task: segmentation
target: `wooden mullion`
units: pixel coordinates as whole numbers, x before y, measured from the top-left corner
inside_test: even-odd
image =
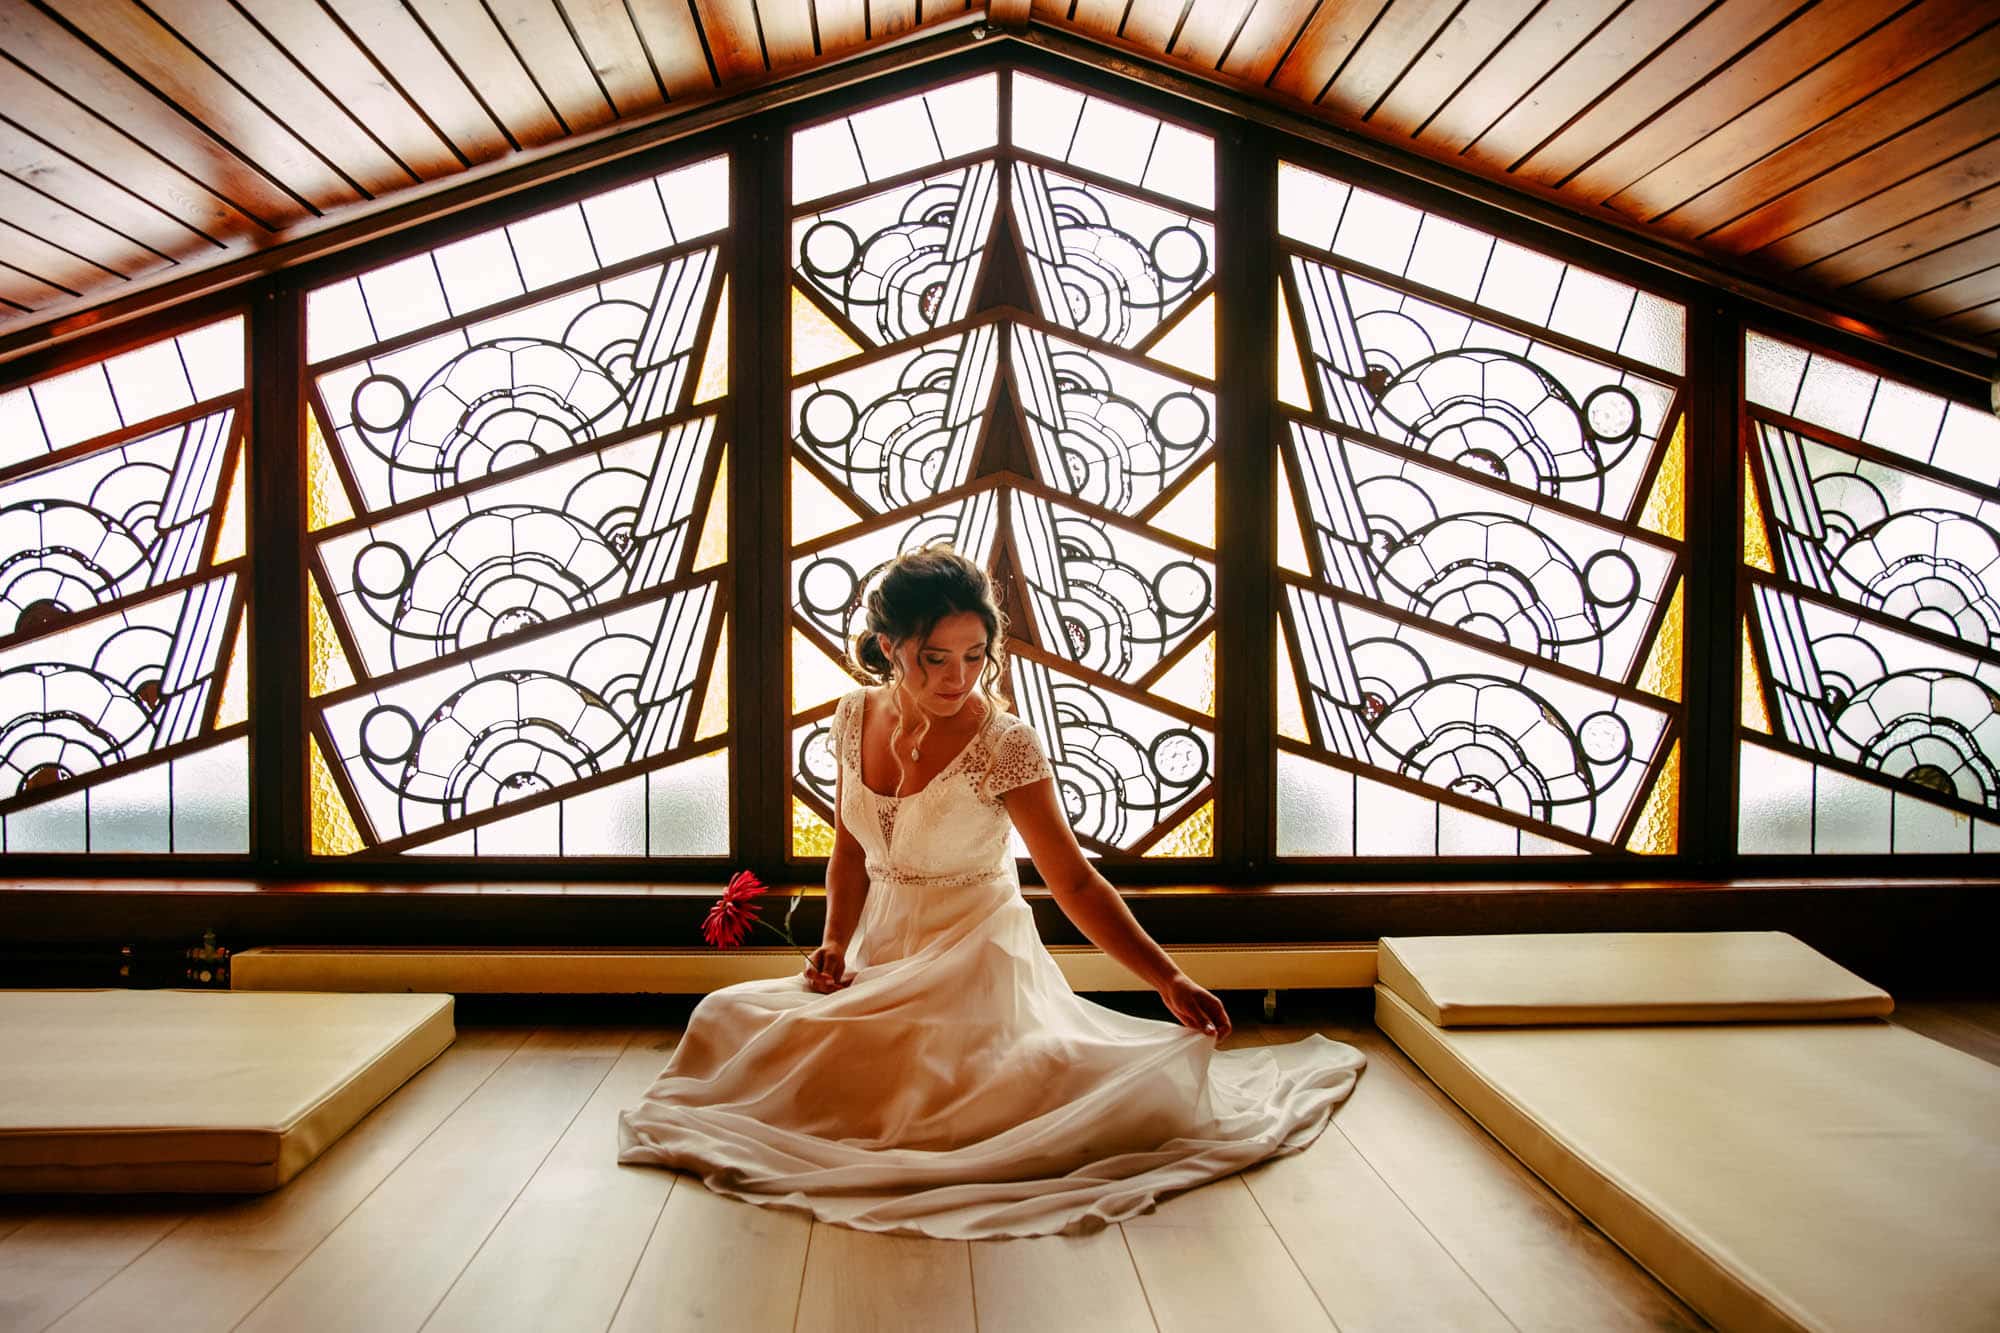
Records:
[[[1065,177],[1078,184],[1122,195],[1141,203],[1203,222],[1214,222],[1216,211],[1146,187],[1019,147],[1010,150],[1010,156],[1021,164]],[[1204,129],[1197,132],[1208,134],[1212,132]]]
[[[1204,641],[1208,634],[1215,632],[1219,618],[1212,612],[1183,633],[1182,641],[1173,650],[1162,655],[1159,661],[1131,683],[1133,688],[1150,692],[1158,681],[1176,667]]]
[[[718,736],[702,742],[681,746],[525,798],[476,811],[420,831],[383,839],[358,856],[398,856],[409,848],[474,830],[513,816],[555,806],[573,798],[713,753],[729,743],[726,737]],[[339,776],[346,766],[328,760]],[[365,809],[357,801],[354,808],[358,813]],[[565,860],[559,852],[549,860]]]
[[[1001,150],[997,148],[980,148],[944,159],[932,164],[909,169],[791,205],[799,218],[817,216],[847,205],[954,173],[997,158]],[[797,130],[810,127],[802,125],[787,131],[787,136]],[[848,119],[847,114],[837,119]]]
[[[1694,873],[1721,873],[1735,865],[1735,816],[1737,797],[1736,729],[1739,693],[1737,592],[1743,517],[1737,485],[1742,474],[1739,422],[1741,324],[1733,304],[1708,300],[1689,307],[1684,515],[1686,578],[1684,586],[1683,705],[1687,722],[1682,764],[1679,851],[1681,864]]]
[[[1623,702],[1638,703],[1662,713],[1677,713],[1679,706],[1672,701],[1657,698],[1625,683],[1622,679],[1605,676],[1515,647],[1509,643],[1480,635],[1330,582],[1304,579],[1288,571],[1279,571],[1278,582],[1384,618],[1467,649],[1487,654],[1520,669],[1542,672],[1587,689],[1592,689]]]
[[[1681,545],[1676,540],[1645,528],[1631,520],[1576,504],[1509,480],[1467,468],[1414,447],[1328,417],[1315,418],[1285,404],[1273,404],[1281,427],[1293,424],[1342,436],[1365,446],[1403,456],[1421,466],[1449,474],[1462,471],[1468,473],[1481,489],[1497,492],[1600,529],[1610,529],[1625,538],[1669,550]],[[1303,476],[1297,458],[1287,453],[1295,474],[1295,484],[1303,485]]]
[[[1017,638],[1009,643],[1008,653],[1108,693],[1127,695],[1133,690],[1133,684],[1076,662],[1060,654]],[[1158,695],[1150,695],[1143,700],[1145,706],[1189,727],[1212,731],[1217,728],[1217,720],[1194,709]]]
[[[118,778],[222,744],[250,733],[251,724],[246,722],[208,732],[93,769],[64,783],[0,796],[0,817],[10,816],[21,810],[88,791]],[[83,855],[94,856],[102,853],[48,853],[53,856]]]
[[[1750,425],[1765,424],[1793,433],[1860,460],[1887,467],[1967,493],[1989,503],[2000,504],[2000,488],[1938,467],[1925,460],[1902,455],[1845,435],[1815,423],[1746,401],[1743,408]],[[1894,379],[1883,374],[1885,381]]]
[[[335,631],[358,678],[357,683],[317,696],[322,704],[334,704],[391,687],[526,644],[556,636],[597,619],[694,593],[706,585],[720,581],[712,569],[662,582],[604,600],[568,614],[485,642],[440,653],[422,661],[380,670],[370,669],[357,641],[352,637],[338,608],[337,597],[328,593],[333,581],[325,574],[322,552],[315,550],[310,557],[312,576],[322,581],[321,590]],[[715,605],[720,614],[720,597]]]
[[[718,251],[710,292],[703,298],[710,303],[729,262],[729,246],[726,236],[712,234],[647,252],[545,287],[536,288],[492,304],[456,314],[308,365],[307,371],[314,380],[368,360],[386,356],[423,342],[602,284],[648,268],[665,265],[703,251]],[[403,257],[412,258],[430,251],[418,248]],[[383,264],[396,261],[385,255]]]
[[[1631,855],[1618,844],[1463,795],[1348,756],[1281,738],[1276,748],[1433,802],[1521,831],[1582,847],[1602,856],[1622,857]],[[1330,858],[1346,862],[1371,861],[1376,858],[1359,856],[1351,858]],[[1643,796],[1634,796],[1634,807],[1643,806]],[[1647,858],[1648,862],[1664,862],[1668,858]]]
[[[83,626],[104,617],[121,613],[150,602],[172,596],[231,574],[244,575],[248,561],[239,558],[220,565],[206,565],[189,574],[95,605],[66,619],[56,628],[20,630],[0,637],[0,651],[6,651],[54,633]]]
[[[417,496],[370,509],[358,486],[346,471],[348,465],[336,439],[323,431],[334,466],[350,489],[348,500],[357,517],[330,524],[311,533],[314,545],[459,499],[499,484],[516,481],[559,466],[600,455],[611,448],[651,435],[658,434],[707,418],[718,418],[718,427],[710,449],[712,456],[726,443],[719,422],[724,404],[717,400],[697,406],[687,407],[536,458],[531,461],[444,486]]]
[[[238,390],[113,431],[104,433],[0,468],[0,484],[59,466],[94,453],[113,448],[228,410],[234,410],[238,419],[231,429],[243,431],[243,394]],[[22,382],[23,387],[48,377],[38,376]]]
[[[1297,256],[1467,317],[1552,346],[1569,353],[1666,386],[1678,386],[1687,377],[1562,333],[1544,324],[1538,324],[1343,255],[1288,238],[1281,242],[1288,258]],[[1548,256],[1573,267],[1588,267],[1579,261],[1559,255]],[[1640,293],[1661,295],[1650,288],[1629,283]],[[1679,301],[1678,295],[1662,298]]]
[[[1267,870],[1276,852],[1275,644],[1272,628],[1276,596],[1275,461],[1271,450],[1277,278],[1277,154],[1271,137],[1257,126],[1230,126],[1217,140],[1217,197],[1233,203],[1229,216],[1217,219],[1217,422],[1217,528],[1216,783],[1218,795],[1216,856],[1252,876]]]
[[[730,549],[738,611],[733,629],[732,836],[735,861],[769,877],[785,875],[790,846],[789,681],[787,569],[790,555],[788,460],[790,289],[788,129],[774,117],[747,124],[736,138],[731,159],[732,231],[744,239],[736,253],[737,302],[745,317],[731,319],[732,391],[737,425],[731,471]]]
[[[277,278],[262,284],[251,303],[246,320],[249,400],[247,548],[252,555],[250,591],[251,850],[260,867],[278,871],[300,864],[306,851],[309,814],[304,741],[308,643],[305,611],[306,547],[304,377],[305,300],[298,285]]]
[[[1783,576],[1745,567],[1741,572],[1745,591],[1754,586],[1764,586],[1840,615],[1851,616],[1860,621],[1877,623],[1897,634],[1919,641],[1939,650],[1970,658],[1989,666],[2000,666],[2000,648],[1977,644],[1947,635],[1912,620],[1895,618],[1873,608],[1857,604]]]

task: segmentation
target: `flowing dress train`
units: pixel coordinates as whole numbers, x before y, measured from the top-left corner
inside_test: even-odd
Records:
[[[906,798],[879,795],[860,780],[861,690],[841,699],[831,725],[843,821],[865,850],[870,889],[847,956],[853,984],[822,996],[797,977],[748,982],[716,990],[699,1002],[671,1059],[639,1105],[620,1113],[618,1161],[687,1169],[713,1191],[759,1204],[795,1208],[852,1228],[962,1240],[1088,1231],[1148,1210],[1160,1198],[1311,1144],[1352,1089],[1365,1062],[1361,1051],[1318,1035],[1284,1046],[1218,1051],[1214,1037],[1167,1022],[1126,1015],[1076,996],[1041,941],[1018,881],[1003,793],[1053,774],[1032,727],[992,709],[976,735],[928,785]]]

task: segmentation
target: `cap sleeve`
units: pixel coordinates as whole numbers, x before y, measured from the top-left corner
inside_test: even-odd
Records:
[[[862,691],[854,689],[841,697],[828,723],[829,729],[827,743],[837,766],[844,762],[846,737],[856,711],[856,701],[860,698]]]
[[[996,800],[1009,791],[1045,778],[1052,778],[1054,773],[1038,735],[1030,724],[1016,720],[995,743],[992,762],[986,775],[985,794],[989,800]]]

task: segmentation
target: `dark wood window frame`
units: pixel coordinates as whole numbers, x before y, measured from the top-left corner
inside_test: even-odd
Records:
[[[1053,50],[1013,42],[944,56],[554,179],[542,163],[534,185],[0,366],[3,389],[236,310],[248,314],[251,369],[252,852],[248,857],[10,856],[22,908],[92,886],[125,890],[133,928],[213,918],[292,934],[317,918],[298,897],[329,885],[432,886],[421,908],[402,893],[348,913],[347,938],[654,938],[686,911],[647,918],[630,886],[682,885],[692,901],[741,865],[783,884],[815,881],[816,864],[791,860],[788,767],[772,760],[787,745],[786,319],[755,316],[789,309],[785,158],[788,129],[999,65],[1030,70],[1212,133],[1217,141],[1220,316],[1217,341],[1222,443],[1218,543],[1219,638],[1242,675],[1217,691],[1218,786],[1227,793],[1213,862],[1116,861],[1113,878],[1150,902],[1142,915],[1168,938],[1338,938],[1430,928],[1583,928],[1590,923],[1768,919],[1778,903],[1842,915],[1836,875],[1871,884],[1895,875],[1913,910],[1937,912],[1992,868],[1961,856],[1740,857],[1734,852],[1741,341],[1750,327],[1810,345],[1964,403],[1979,403],[1984,387],[1959,371],[1785,310],[1778,310],[1469,196],[1438,182],[1435,167],[1402,172],[1375,149],[1362,154],[1188,101],[1173,77],[1136,82]],[[733,293],[731,398],[732,732],[734,857],[713,859],[377,860],[310,857],[304,747],[304,292],[338,277],[720,151],[732,156]],[[1688,308],[1687,571],[1683,673],[1686,714],[1679,851],[1671,856],[1451,862],[1415,858],[1283,863],[1275,859],[1275,753],[1270,629],[1276,598],[1272,439],[1277,274],[1276,171],[1280,158],[1342,178],[1680,301]],[[117,910],[106,907],[51,917],[29,933],[60,940]],[[1601,904],[1647,889],[1651,908],[1537,910],[1555,899]],[[589,898],[591,909],[561,927],[547,896],[532,886]],[[292,906],[246,910],[243,896],[259,885],[281,893]],[[517,881],[517,892],[472,901],[479,884]],[[1732,887],[1732,909],[1716,911],[1714,892]]]

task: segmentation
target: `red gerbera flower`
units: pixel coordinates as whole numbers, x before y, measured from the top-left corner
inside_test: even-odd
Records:
[[[759,908],[751,900],[766,893],[766,887],[751,871],[741,871],[731,879],[722,897],[712,908],[703,922],[702,931],[705,940],[712,946],[725,949],[739,947],[759,921]]]

